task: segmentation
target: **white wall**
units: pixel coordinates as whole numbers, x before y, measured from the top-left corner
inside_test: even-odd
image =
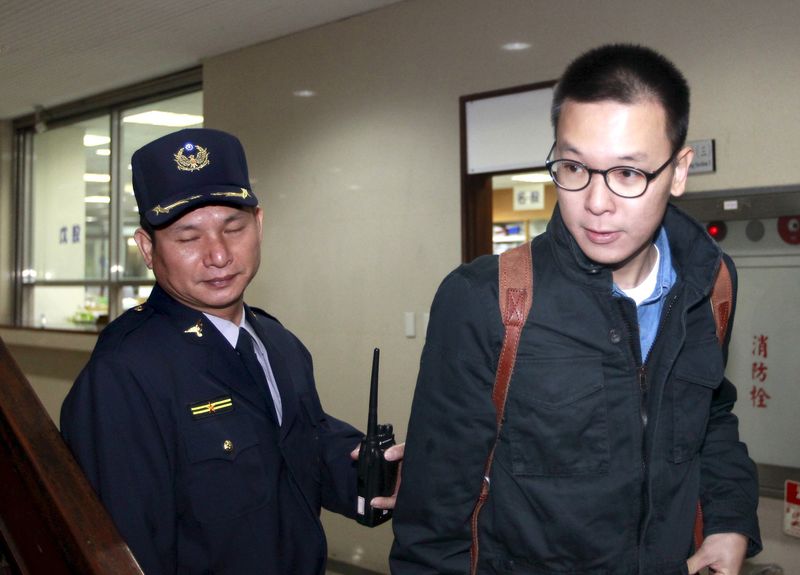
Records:
[[[608,41],[642,42],[664,52],[686,73],[694,92],[690,139],[717,139],[717,173],[692,177],[691,191],[800,183],[800,164],[797,160],[800,80],[800,4],[794,0],[673,2],[607,0],[603,2],[510,0],[411,0],[368,14],[211,59],[204,66],[206,126],[228,129],[241,137],[248,152],[254,186],[266,210],[263,269],[249,291],[250,302],[267,308],[300,336],[314,354],[319,390],[329,412],[363,426],[371,349],[377,345],[383,350],[381,418],[395,423],[400,439],[404,435],[423,338],[405,339],[402,330],[402,311],[426,312],[439,280],[460,261],[459,95],[555,79],[566,64],[581,51]],[[391,530],[385,526],[371,532],[336,517],[325,516],[332,556],[378,570],[385,569]],[[768,539],[764,558],[800,566],[799,542]],[[529,41],[534,48],[516,53],[499,50],[506,41]],[[314,89],[318,96],[304,100],[291,96],[298,89]],[[763,520],[772,524],[780,519],[774,509]]]

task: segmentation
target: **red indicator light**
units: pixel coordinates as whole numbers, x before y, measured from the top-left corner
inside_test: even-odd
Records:
[[[718,242],[722,241],[726,237],[727,227],[725,223],[721,221],[711,222],[706,225],[706,229],[709,235]]]

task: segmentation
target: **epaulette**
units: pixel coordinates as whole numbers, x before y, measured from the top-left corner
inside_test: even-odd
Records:
[[[282,326],[282,323],[274,316],[268,313],[262,309],[250,306],[247,306],[252,313],[264,316],[267,318],[272,320]]]
[[[102,330],[97,344],[114,347],[125,339],[130,334],[135,331],[145,323],[148,318],[152,316],[154,308],[146,302],[127,310]]]

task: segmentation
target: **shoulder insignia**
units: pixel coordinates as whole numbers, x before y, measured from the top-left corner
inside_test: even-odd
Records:
[[[274,316],[268,313],[262,309],[255,307],[250,307],[250,312],[255,319],[259,316],[262,316],[274,321],[282,326],[282,323]]]
[[[203,337],[202,329],[203,331],[203,324],[202,319],[198,319],[196,323],[192,326],[186,329],[183,333],[188,334],[195,334],[199,339]]]
[[[190,413],[193,419],[199,419],[222,413],[225,413],[233,410],[232,398],[229,396],[225,396],[189,405]]]

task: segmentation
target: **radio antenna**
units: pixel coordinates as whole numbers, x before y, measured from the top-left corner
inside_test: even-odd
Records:
[[[367,437],[372,438],[377,434],[377,410],[378,388],[378,379],[380,352],[379,348],[375,348],[373,354],[371,381],[370,389],[369,408],[367,430]]]

